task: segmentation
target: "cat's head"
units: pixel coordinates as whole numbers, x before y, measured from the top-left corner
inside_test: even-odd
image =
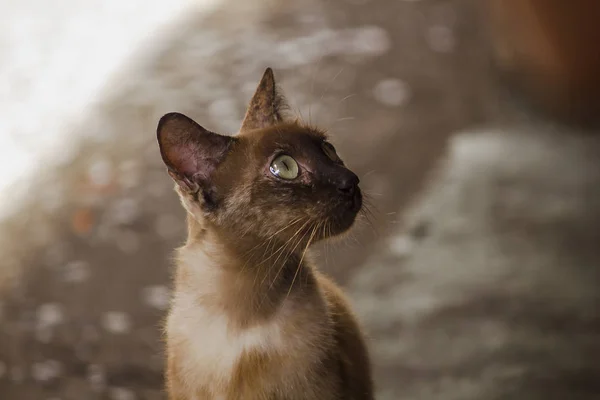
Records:
[[[175,181],[184,206],[195,219],[233,237],[253,236],[261,239],[274,238],[285,240],[295,236],[309,242],[340,234],[350,228],[362,206],[362,195],[358,186],[359,178],[346,167],[323,132],[296,121],[288,121],[284,116],[284,102],[277,90],[272,70],[267,69],[250,103],[239,134],[226,136],[211,132],[180,113],[170,113],[162,117],[157,128],[158,141],[162,157],[170,175]]]

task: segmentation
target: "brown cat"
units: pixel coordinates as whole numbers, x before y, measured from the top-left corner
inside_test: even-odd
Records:
[[[348,231],[363,206],[358,177],[345,166],[323,132],[283,118],[284,101],[277,90],[271,68],[265,73],[251,101],[239,133],[232,137],[210,132],[182,114],[170,113],[161,118],[156,131],[161,154],[188,214],[188,240],[178,251],[175,289],[166,327],[168,363],[167,370],[167,387],[170,400],[237,399],[332,399],[373,399],[373,389],[368,352],[359,326],[341,290],[308,262],[306,251],[312,243]]]

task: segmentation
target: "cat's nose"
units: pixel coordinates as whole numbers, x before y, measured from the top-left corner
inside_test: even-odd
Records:
[[[341,193],[347,195],[354,195],[360,181],[357,175],[347,169],[344,174],[341,176],[337,182],[337,190]]]

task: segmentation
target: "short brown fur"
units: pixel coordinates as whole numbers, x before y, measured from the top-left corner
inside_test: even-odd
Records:
[[[282,112],[285,102],[278,92],[271,69],[267,69],[251,101],[240,132],[231,138],[207,131],[182,114],[166,114],[158,124],[158,139],[161,153],[188,215],[188,240],[178,251],[174,295],[166,327],[167,349],[167,388],[170,400],[241,399],[271,400],[278,399],[365,400],[374,399],[368,352],[359,326],[342,291],[328,278],[314,268],[306,251],[312,243],[346,232],[363,206],[358,179],[341,161],[323,133],[296,122],[287,122]],[[281,154],[291,155],[299,167],[297,177],[285,180],[272,171],[273,162]]]

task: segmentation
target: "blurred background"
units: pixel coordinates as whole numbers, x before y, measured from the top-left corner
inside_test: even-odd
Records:
[[[344,160],[359,174],[376,207],[372,226],[359,224],[348,242],[316,249],[321,268],[343,284],[369,334],[379,400],[522,399],[600,399],[600,317],[598,313],[600,270],[600,172],[598,124],[600,113],[600,3],[595,0],[335,0],[176,0],[169,2],[101,0],[4,0],[0,20],[0,331],[0,400],[163,399],[163,360],[160,327],[169,299],[172,250],[184,240],[184,216],[154,143],[157,120],[168,111],[184,112],[215,132],[236,133],[246,105],[266,66],[271,66],[294,111],[329,131]]]

